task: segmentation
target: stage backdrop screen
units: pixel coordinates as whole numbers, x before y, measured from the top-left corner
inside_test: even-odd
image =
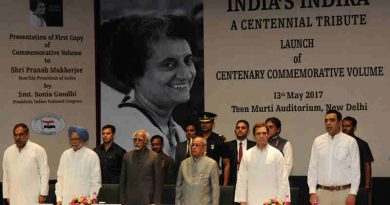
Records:
[[[68,126],[76,124],[88,128],[90,136],[89,145],[94,148],[96,141],[96,118],[95,75],[94,1],[62,0],[52,0],[36,4],[37,1],[24,1],[2,0],[0,4],[0,16],[2,20],[0,32],[1,41],[0,45],[1,67],[0,75],[1,89],[0,110],[0,126],[1,136],[0,151],[2,156],[5,149],[14,143],[13,138],[13,126],[18,123],[26,123],[30,128],[30,140],[39,144],[45,148],[48,155],[51,179],[56,179],[58,165],[61,153],[70,147],[67,132]],[[0,179],[3,176],[1,168]]]
[[[315,137],[325,133],[324,116],[327,110],[334,109],[340,111],[345,116],[354,116],[358,122],[356,135],[367,141],[374,155],[373,176],[390,176],[390,152],[388,148],[390,141],[386,128],[390,119],[390,96],[387,92],[390,88],[390,76],[388,72],[390,64],[390,25],[390,2],[379,0],[345,1],[320,1],[306,0],[292,1],[288,0],[276,1],[269,0],[259,1],[227,0],[225,1],[204,1],[205,95],[205,109],[217,113],[216,131],[233,140],[235,122],[240,119],[246,119],[252,124],[272,116],[278,117],[282,122],[281,136],[286,138],[292,142],[294,160],[293,175],[306,175],[308,167],[312,143]]]
[[[302,176],[307,174],[311,148],[314,138],[325,133],[324,116],[327,110],[339,110],[344,116],[354,116],[358,121],[356,135],[367,141],[374,156],[373,176],[390,176],[390,153],[388,148],[390,141],[385,128],[390,118],[389,106],[390,96],[387,91],[390,87],[388,68],[390,64],[390,26],[389,1],[374,0],[346,1],[283,0],[279,1],[267,0],[258,1],[246,0],[188,1],[184,4],[174,1],[117,1],[101,0],[99,40],[99,67],[101,75],[101,125],[112,124],[118,127],[116,141],[126,149],[133,149],[131,137],[136,129],[146,129],[153,135],[160,134],[169,142],[167,152],[183,137],[172,140],[173,133],[183,134],[176,124],[183,126],[188,119],[197,120],[196,116],[203,110],[218,114],[214,130],[229,140],[235,139],[234,130],[236,120],[247,119],[251,125],[272,116],[278,117],[282,122],[281,136],[291,141],[293,149],[294,166],[292,174]],[[137,91],[129,81],[113,69],[112,54],[119,51],[113,49],[111,41],[123,19],[135,15],[147,15],[152,13],[181,15],[189,18],[193,27],[195,44],[190,44],[196,73],[189,72],[187,81],[178,85],[177,81],[169,81],[160,73],[146,73],[141,79],[147,79],[148,85]],[[137,75],[137,68],[128,64],[126,75]],[[178,92],[179,88],[185,91],[192,85],[188,101],[183,100],[188,93]],[[131,58],[130,51],[134,48],[130,44],[124,52]],[[172,92],[155,92],[168,86]],[[159,86],[149,89],[161,82],[168,82]],[[167,49],[165,55],[172,50]],[[248,137],[253,140],[253,134]]]

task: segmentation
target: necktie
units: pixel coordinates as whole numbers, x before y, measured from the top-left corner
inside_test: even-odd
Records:
[[[187,146],[188,147],[187,152],[187,157],[191,156],[191,146],[193,138],[190,138],[189,142]]]
[[[240,164],[243,153],[242,146],[242,142],[240,142],[239,145],[238,159],[237,168],[238,171]]]

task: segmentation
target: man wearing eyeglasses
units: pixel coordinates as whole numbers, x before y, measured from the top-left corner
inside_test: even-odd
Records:
[[[214,159],[205,156],[207,141],[203,137],[197,136],[192,140],[191,149],[191,157],[185,159],[181,164],[179,170],[176,186],[176,197],[175,204],[178,205],[197,204],[202,205],[218,205],[220,192],[218,166]]]
[[[163,170],[158,161],[158,154],[153,151],[148,149],[147,146],[149,134],[146,130],[137,130],[133,135],[133,142],[135,149],[126,153],[123,158],[120,182],[120,202],[124,205],[135,205],[160,204],[164,178],[163,174]]]
[[[101,176],[100,161],[98,155],[92,150],[85,146],[85,145],[89,138],[89,134],[87,129],[83,127],[74,125],[69,127],[68,132],[69,140],[71,148],[65,150],[61,156],[57,173],[57,182],[55,188],[55,190],[57,205],[68,205],[75,196],[87,196],[93,198],[97,196],[101,185]]]

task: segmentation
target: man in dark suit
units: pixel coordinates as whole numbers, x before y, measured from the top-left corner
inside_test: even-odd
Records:
[[[185,125],[185,129],[184,129],[187,139],[186,141],[179,143],[176,147],[175,163],[177,168],[179,168],[182,161],[188,157],[190,156],[190,143],[193,138],[197,135],[197,127],[195,123],[193,122],[189,122]]]
[[[151,139],[150,141],[152,150],[158,154],[159,163],[162,168],[164,172],[164,184],[176,184],[176,180],[175,167],[173,160],[173,159],[163,152],[164,141],[162,136],[158,135],[154,135]]]
[[[120,181],[120,203],[123,205],[137,205],[160,204],[163,187],[163,171],[159,163],[158,154],[153,151],[148,149],[146,146],[148,142],[149,133],[144,130],[137,130],[133,135],[134,145],[135,149],[128,152],[124,155],[122,166]]]
[[[226,143],[226,146],[230,156],[229,155],[230,165],[230,175],[228,185],[236,186],[237,176],[237,172],[239,168],[240,161],[245,151],[251,148],[256,145],[256,142],[247,139],[247,136],[249,132],[249,123],[245,120],[239,120],[236,124],[235,129],[234,131],[237,139],[235,140],[230,141]]]

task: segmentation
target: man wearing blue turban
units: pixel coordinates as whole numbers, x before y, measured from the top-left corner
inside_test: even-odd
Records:
[[[83,196],[96,197],[101,186],[101,174],[99,157],[97,155],[94,151],[84,146],[84,143],[89,140],[89,135],[87,129],[79,126],[71,126],[68,130],[68,135],[71,147],[71,148],[64,151],[61,157],[57,174],[56,192],[57,201],[57,205],[68,205],[74,197]]]

